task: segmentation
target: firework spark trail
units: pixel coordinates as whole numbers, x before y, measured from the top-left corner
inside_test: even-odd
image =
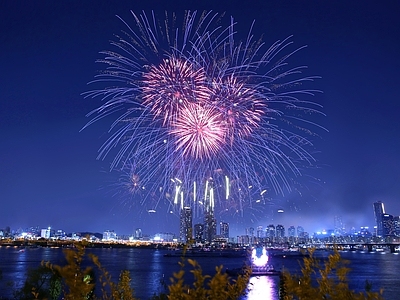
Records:
[[[300,115],[307,113],[319,113],[319,106],[308,99],[317,91],[298,87],[314,80],[314,76],[303,76],[306,66],[289,67],[289,59],[304,47],[291,50],[291,37],[274,43],[269,47],[259,40],[255,40],[252,33],[253,23],[244,42],[236,42],[235,23],[231,17],[229,25],[216,25],[219,15],[210,12],[199,14],[195,11],[184,15],[182,31],[175,29],[167,14],[162,27],[154,14],[133,14],[134,27],[121,19],[129,30],[113,44],[117,50],[100,52],[106,57],[98,61],[107,65],[107,69],[97,76],[93,83],[100,84],[105,82],[113,86],[87,92],[85,96],[100,98],[105,102],[90,114],[92,118],[86,126],[111,115],[119,114],[111,125],[111,136],[100,149],[99,158],[103,158],[118,149],[110,168],[129,173],[125,180],[146,190],[159,191],[159,198],[169,194],[169,202],[178,202],[178,198],[186,200],[179,205],[185,205],[204,203],[210,195],[188,197],[185,193],[196,190],[207,190],[207,185],[212,183],[213,206],[228,211],[227,203],[237,202],[238,211],[243,212],[244,207],[252,208],[253,199],[250,194],[267,190],[282,193],[291,189],[291,177],[301,176],[302,164],[313,165],[314,159],[309,151],[314,145],[303,133],[313,134],[307,125],[318,125]],[[219,187],[224,187],[228,176],[230,182],[229,197],[220,196]],[[179,178],[179,192],[176,184],[170,184],[173,178]]]

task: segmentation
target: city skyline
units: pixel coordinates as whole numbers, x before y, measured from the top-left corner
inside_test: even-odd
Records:
[[[149,213],[132,205],[127,200],[117,195],[117,177],[109,171],[110,160],[96,160],[97,151],[106,138],[109,122],[100,122],[79,133],[88,120],[85,115],[99,105],[99,100],[83,99],[81,94],[90,88],[86,85],[101,68],[94,62],[100,58],[99,52],[109,49],[109,41],[124,28],[115,15],[119,15],[129,20],[129,10],[154,9],[183,13],[185,9],[206,9],[226,13],[243,26],[245,33],[255,19],[255,36],[263,36],[263,40],[268,46],[291,35],[295,46],[308,45],[293,57],[294,65],[308,65],[307,72],[321,77],[312,85],[323,93],[315,96],[326,116],[313,121],[329,130],[315,139],[317,168],[303,172],[306,176],[298,178],[300,188],[282,196],[270,195],[270,208],[266,209],[264,219],[252,220],[247,217],[231,227],[241,228],[271,223],[292,225],[301,224],[304,228],[329,227],[335,215],[342,215],[350,227],[370,226],[374,217],[372,203],[381,200],[393,215],[399,215],[400,178],[398,170],[400,142],[395,130],[398,125],[399,98],[397,69],[400,46],[394,28],[400,28],[397,15],[400,10],[398,4],[382,5],[367,1],[363,5],[341,1],[332,5],[312,1],[300,4],[295,2],[262,4],[256,2],[243,10],[239,2],[193,5],[177,2],[169,8],[150,1],[140,8],[125,0],[116,5],[101,1],[94,4],[75,2],[57,4],[46,2],[23,4],[7,0],[0,14],[1,41],[0,60],[4,70],[1,75],[0,129],[2,137],[0,155],[3,159],[0,165],[0,192],[3,206],[0,215],[1,226],[40,224],[41,220],[55,227],[65,227],[65,231],[103,231],[103,223],[119,232],[131,232],[138,227],[175,229],[180,219],[165,212]]]
[[[315,229],[304,228],[302,224],[280,223],[275,223],[271,222],[267,224],[258,225],[254,224],[249,227],[244,227],[238,230],[238,226],[233,226],[233,236],[250,235],[258,236],[260,229],[266,236],[271,226],[282,226],[284,236],[287,229],[287,236],[291,236],[289,230],[297,228],[296,232],[300,229],[310,235],[330,234],[341,235],[353,234],[365,230],[378,236],[384,236],[389,233],[383,234],[381,222],[384,214],[399,219],[400,216],[394,216],[387,213],[384,209],[384,203],[378,201],[373,204],[373,212],[376,218],[358,228],[346,226],[346,220],[343,221],[342,216],[334,216],[330,225],[326,227],[320,226]],[[175,227],[170,232],[164,231],[152,232],[148,232],[148,228],[138,227],[129,232],[120,232],[116,233],[114,229],[105,225],[103,229],[95,232],[98,233],[109,231],[115,232],[115,236],[136,236],[139,230],[140,235],[153,236],[162,233],[173,234],[181,240],[186,241],[189,233],[188,226],[192,231],[192,236],[196,239],[196,231],[200,231],[204,234],[209,222],[212,222],[213,231],[212,236],[218,235],[222,235],[223,227],[227,227],[228,232],[231,232],[229,223],[214,218],[214,215],[206,216],[202,222],[193,223],[192,218],[192,210],[186,206],[181,212],[180,218]],[[62,227],[55,228],[51,226],[45,226],[37,224],[37,225],[25,227],[10,228],[7,226],[0,227],[0,231],[7,231],[8,229],[12,232],[30,231],[30,229],[39,230],[45,230],[62,231],[68,234],[73,234],[74,232],[65,232]],[[77,232],[90,232],[83,229],[74,231]],[[200,225],[201,229],[195,229]],[[392,228],[394,234],[395,227]],[[394,224],[390,226],[396,226]]]

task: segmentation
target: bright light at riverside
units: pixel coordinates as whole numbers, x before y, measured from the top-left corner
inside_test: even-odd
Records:
[[[262,250],[262,254],[259,258],[257,255],[257,253],[256,249],[253,249],[252,252],[252,264],[258,267],[262,267],[267,265],[268,263],[268,258],[267,251],[264,246]]]

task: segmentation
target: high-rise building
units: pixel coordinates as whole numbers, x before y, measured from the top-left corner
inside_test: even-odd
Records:
[[[46,239],[50,238],[50,232],[51,228],[49,226],[48,228],[42,229],[41,230],[41,235],[39,235],[43,238],[47,238]]]
[[[302,226],[298,226],[297,229],[297,236],[300,237],[304,237],[304,228]]]
[[[288,236],[291,237],[295,237],[295,234],[296,230],[294,226],[290,226],[288,229]]]
[[[295,238],[296,230],[294,226],[293,225],[289,227],[288,230],[288,239],[290,243],[294,243],[295,242]]]
[[[143,237],[142,230],[141,228],[137,228],[135,231],[135,238],[138,239],[142,239]]]
[[[342,221],[342,217],[340,216],[335,216],[334,219],[334,234],[338,236],[339,236],[343,235],[345,230],[344,229],[344,225]]]
[[[117,234],[113,231],[115,230],[105,230],[107,231],[103,232],[103,240],[106,241],[110,241],[117,240]]]
[[[55,233],[55,238],[60,239],[62,239],[66,237],[66,235],[65,231],[59,229],[59,231],[58,229]]]
[[[196,242],[200,243],[204,241],[204,224],[199,223],[194,225],[194,238]]]
[[[192,209],[189,207],[184,207],[181,209],[180,216],[180,241],[184,243],[185,243],[189,242],[192,238]]]
[[[225,222],[220,222],[220,236],[224,238],[229,238],[229,224]]]
[[[394,216],[394,222],[395,234],[396,236],[400,236],[400,216],[396,216],[395,218]]]
[[[217,223],[215,217],[214,219],[214,215],[213,210],[209,210],[205,215],[204,228],[204,238],[206,242],[212,242],[212,241],[216,235],[217,231]]]
[[[272,239],[273,238],[276,236],[275,226],[272,224],[268,225],[268,226],[266,230],[266,236]]]
[[[375,219],[377,227],[377,236],[383,237],[382,236],[384,235],[383,228],[383,218],[382,218],[385,213],[384,204],[380,201],[373,203]]]
[[[392,215],[388,214],[383,214],[382,217],[383,235],[384,236],[393,236],[395,233],[395,228],[394,219]]]
[[[248,228],[246,228],[246,235],[250,236],[254,236],[254,228],[252,227]]]
[[[285,229],[283,225],[277,225],[276,228],[276,236],[277,238],[281,238],[285,237]]]
[[[263,226],[262,228],[262,226],[258,226],[257,229],[257,238],[264,238]]]

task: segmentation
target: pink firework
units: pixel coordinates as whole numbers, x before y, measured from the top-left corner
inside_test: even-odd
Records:
[[[227,125],[227,135],[232,143],[234,138],[243,138],[248,136],[260,126],[261,119],[265,112],[266,105],[258,94],[256,89],[246,87],[244,83],[237,80],[233,75],[226,78],[217,78],[213,84],[213,91],[212,102],[214,106],[218,108],[224,119]]]
[[[184,156],[189,156],[196,159],[201,159],[210,158],[217,153],[225,143],[226,128],[221,114],[213,107],[204,107],[198,104],[192,103],[187,103],[179,112],[179,116],[172,123],[171,129],[169,133],[176,139],[176,150],[182,150]]]
[[[174,117],[180,109],[181,106],[189,102],[200,102],[208,98],[209,91],[205,84],[206,80],[206,74],[202,68],[196,69],[188,60],[178,59],[172,56],[162,61],[159,65],[150,67],[148,71],[143,74],[142,94],[143,105],[149,107],[154,116],[154,119],[161,117],[164,125]]]

